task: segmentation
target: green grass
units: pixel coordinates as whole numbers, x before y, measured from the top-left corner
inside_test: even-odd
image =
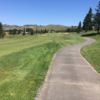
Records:
[[[11,38],[7,38],[0,40],[0,57],[11,53],[13,52],[17,52],[23,50],[23,49],[35,46],[45,44],[43,43],[48,43],[52,41],[59,42],[60,43],[65,42],[65,41],[70,42],[70,39],[71,37],[72,38],[77,35],[72,35],[71,33],[69,37],[68,36],[67,38],[69,38],[69,39],[65,39],[67,40],[63,41],[64,37],[66,38],[66,36],[66,34],[60,34],[62,33],[57,34],[51,33],[53,34],[45,34],[41,35],[27,36],[23,36],[25,37],[21,36],[19,37],[18,35],[17,37],[15,36]],[[71,40],[72,44],[74,41],[79,41],[77,40],[75,40],[75,37],[74,40]]]
[[[83,48],[81,51],[82,55],[87,59],[96,70],[96,71],[100,73],[100,35],[95,35],[97,36],[91,36],[91,38],[93,38],[97,41],[91,45],[88,46]]]
[[[21,37],[6,39],[0,41],[0,52],[4,53],[2,54],[0,54],[0,100],[34,100],[34,99],[36,95],[37,91],[41,85],[44,79],[48,69],[48,65],[49,65],[54,53],[60,48],[66,45],[69,45],[83,41],[81,37],[76,34],[57,34],[53,33],[53,34],[40,35],[31,37]]]

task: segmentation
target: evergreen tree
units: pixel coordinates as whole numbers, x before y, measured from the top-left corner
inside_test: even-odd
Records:
[[[33,35],[34,34],[34,30],[32,29],[30,29],[30,35]]]
[[[19,29],[17,34],[21,34],[21,30]]]
[[[17,33],[17,29],[13,29],[12,31],[12,35],[16,35]]]
[[[99,2],[96,10],[95,19],[94,17],[95,23],[96,28],[97,26],[97,32],[100,33],[100,0]]]
[[[24,28],[22,36],[23,34],[23,36],[26,35],[26,28]]]
[[[80,20],[77,30],[77,31],[79,34],[82,30],[82,25]]]
[[[83,22],[83,30],[87,31],[86,32],[93,29],[93,23],[92,19],[93,15],[91,7]]]
[[[3,38],[4,36],[3,27],[1,21],[0,23],[0,38]]]

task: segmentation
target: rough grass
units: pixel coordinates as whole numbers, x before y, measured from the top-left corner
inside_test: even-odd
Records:
[[[95,35],[93,36],[92,34],[91,38],[93,38],[97,41],[91,45],[88,46],[83,48],[81,51],[82,55],[87,59],[96,70],[96,71],[100,73],[100,35]]]
[[[79,36],[75,34],[48,34],[46,35],[42,35],[30,37],[17,38],[13,38],[2,40],[1,39],[0,46],[0,52],[3,52],[3,56],[1,53],[0,62],[0,100],[34,100],[34,99],[36,95],[37,91],[42,83],[45,77],[46,73],[48,69],[48,66],[51,60],[54,53],[60,48],[66,45],[82,42],[82,38]],[[7,50],[7,54],[6,52]]]

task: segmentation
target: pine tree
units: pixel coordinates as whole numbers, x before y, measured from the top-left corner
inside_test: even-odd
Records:
[[[23,35],[22,33],[23,36],[26,35],[26,28],[23,29]]]
[[[80,20],[77,30],[77,31],[79,34],[82,30],[82,25]]]
[[[88,13],[85,18],[83,22],[83,30],[87,31],[86,32],[93,29],[93,25],[92,16],[93,18],[92,8],[90,8]]]
[[[4,36],[2,23],[0,21],[0,38],[3,38]]]
[[[99,2],[96,10],[96,14],[94,19],[95,21],[95,25],[97,28],[97,32],[100,33],[100,0]]]

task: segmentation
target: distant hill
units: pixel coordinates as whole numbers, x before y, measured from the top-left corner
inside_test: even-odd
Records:
[[[4,24],[3,26],[4,30],[8,30],[19,29],[28,28],[37,29],[35,28],[41,29],[45,29],[43,28],[50,30],[63,30],[67,28],[68,28],[68,26],[58,25],[45,25],[47,26],[39,25],[26,25],[22,26],[14,25],[10,25]]]
[[[3,26],[4,30],[9,30],[16,29],[20,26],[14,25],[10,25],[4,24]]]

